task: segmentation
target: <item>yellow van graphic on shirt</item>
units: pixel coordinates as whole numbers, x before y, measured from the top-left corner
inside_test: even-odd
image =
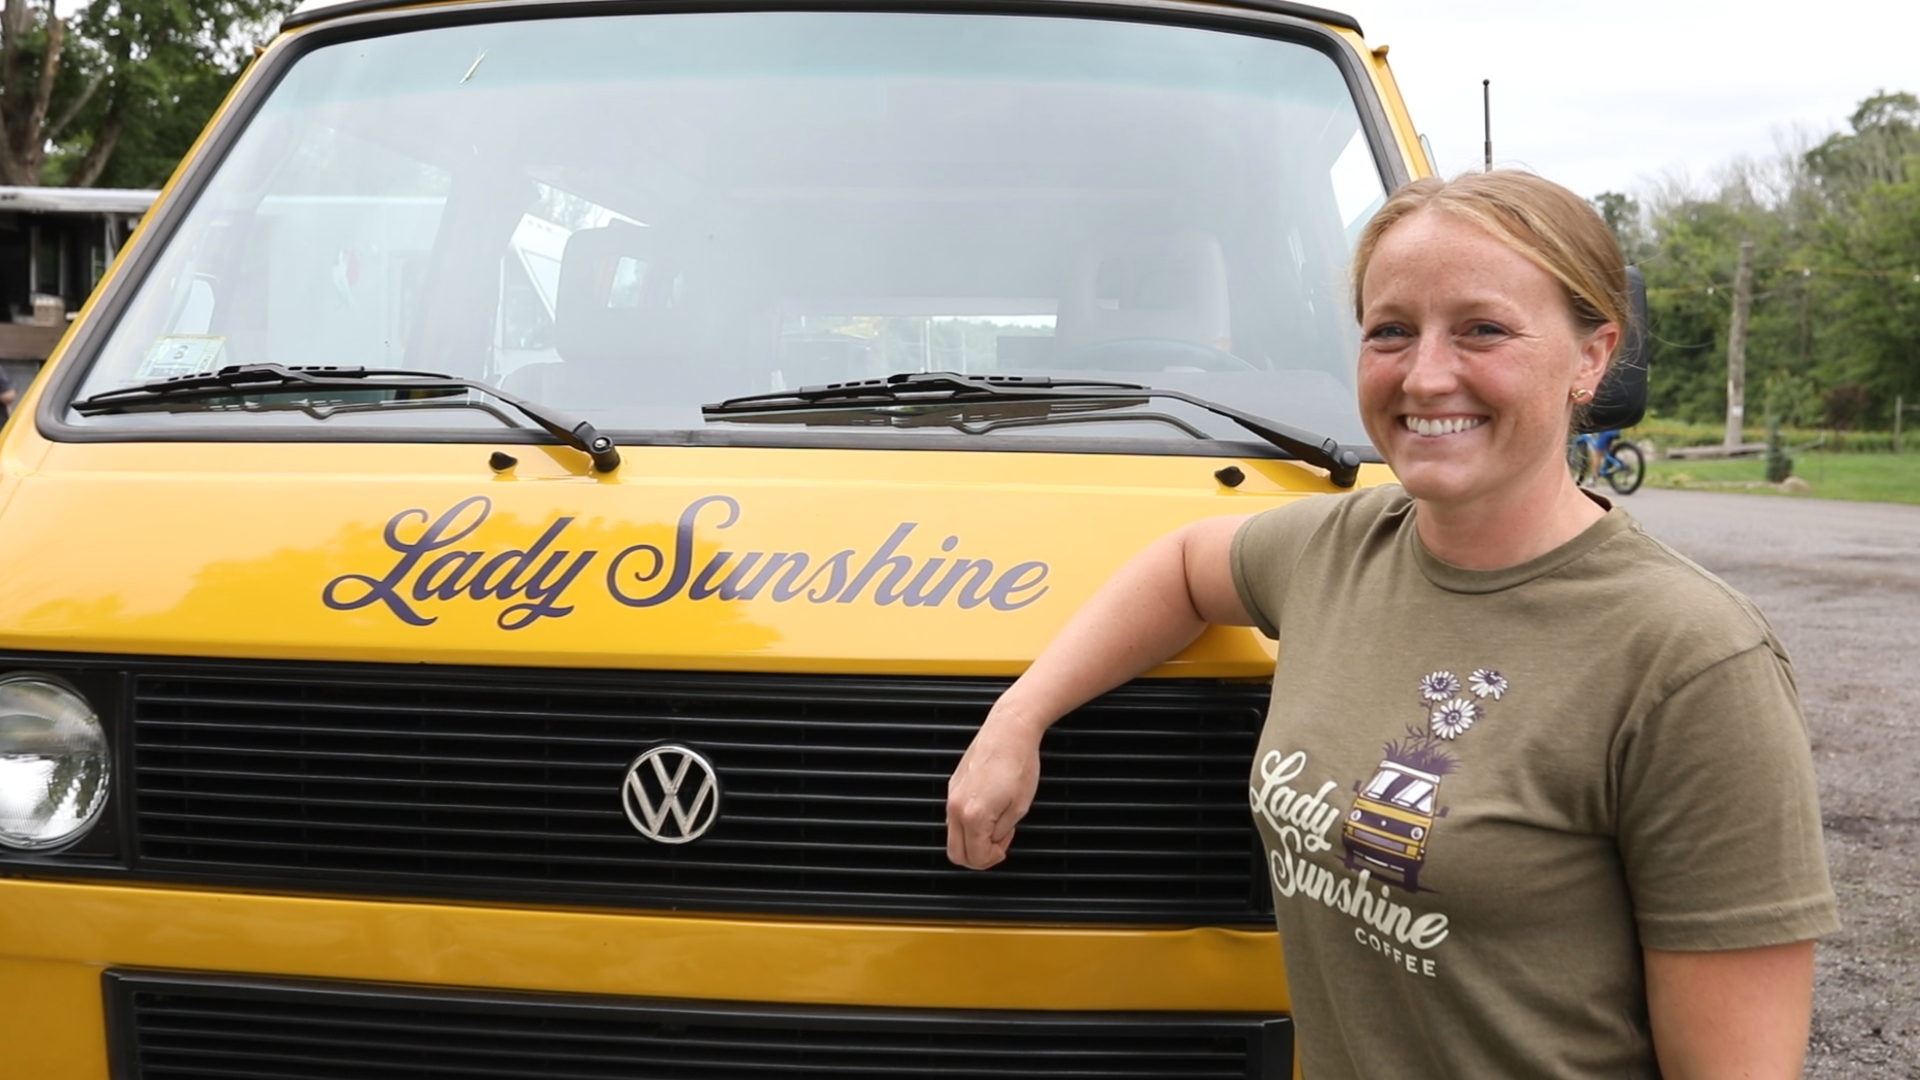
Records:
[[[1389,757],[1381,762],[1377,772],[1358,792],[1341,834],[1349,869],[1357,869],[1356,863],[1400,874],[1400,885],[1409,892],[1418,891],[1417,877],[1426,857],[1427,842],[1436,816],[1445,816],[1446,808],[1441,806],[1436,815],[1435,800],[1442,779],[1439,773],[1425,771]],[[1453,760],[1439,753],[1440,759],[1449,770]]]
[[[1427,727],[1409,726],[1405,738],[1385,744],[1384,756],[1373,776],[1363,784],[1355,783],[1356,798],[1341,831],[1347,868],[1393,872],[1405,890],[1416,893],[1435,820],[1446,816],[1447,808],[1437,802],[1443,777],[1458,769],[1458,761],[1445,748],[1485,715],[1485,702],[1500,700],[1510,687],[1500,672],[1482,666],[1462,681],[1450,671],[1436,671],[1420,679],[1421,709],[1427,713]]]

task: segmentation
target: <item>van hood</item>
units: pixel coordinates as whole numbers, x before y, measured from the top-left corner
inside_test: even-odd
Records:
[[[572,451],[535,445],[47,444],[33,468],[11,461],[0,497],[0,648],[70,652],[571,667],[1010,675],[1021,670],[1092,590],[1148,541],[1198,517],[1259,511],[1328,486],[1318,472],[1288,462],[1203,458],[924,451],[631,447],[614,477],[588,476]],[[1251,630],[1214,629],[1162,673],[1234,677],[1270,675],[1273,647]],[[521,460],[500,474],[486,466],[495,448]],[[1228,488],[1214,472],[1234,463],[1247,478]],[[1362,483],[1386,478],[1371,466]]]

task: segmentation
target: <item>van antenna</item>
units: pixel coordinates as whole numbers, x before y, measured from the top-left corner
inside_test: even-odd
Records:
[[[1484,164],[1483,171],[1491,172],[1493,159],[1492,152],[1490,110],[1490,79],[1483,79],[1483,122],[1485,135],[1484,150]]]

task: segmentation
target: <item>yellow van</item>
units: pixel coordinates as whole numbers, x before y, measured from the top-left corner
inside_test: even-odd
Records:
[[[1383,759],[1374,776],[1358,789],[1342,831],[1342,842],[1349,868],[1392,871],[1399,879],[1386,878],[1410,892],[1419,890],[1418,875],[1425,862],[1427,839],[1435,818],[1447,816],[1444,804],[1436,809],[1435,799],[1443,777],[1392,758]]]
[[[978,875],[944,859],[944,781],[993,697],[1122,558],[1184,521],[1387,480],[1357,420],[1344,270],[1357,232],[1391,188],[1429,170],[1385,64],[1348,17],[1282,0],[881,4],[343,0],[303,7],[245,77],[70,333],[0,442],[0,1077],[1279,1077],[1291,1073],[1288,1001],[1245,784],[1274,654],[1253,631],[1213,631],[1167,667],[1084,708],[1048,736],[1048,777],[1008,864]]]

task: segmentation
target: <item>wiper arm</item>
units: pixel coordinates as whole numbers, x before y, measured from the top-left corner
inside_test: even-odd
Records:
[[[474,389],[514,407],[562,443],[591,457],[595,472],[609,473],[618,468],[622,460],[611,439],[597,431],[591,423],[504,391],[484,382],[434,372],[354,367],[258,365],[229,366],[210,373],[180,376],[100,393],[71,404],[82,415],[93,415],[153,402],[225,397],[237,394],[307,389],[352,391],[357,390],[427,391],[454,389]]]
[[[908,403],[917,400],[940,402],[954,400],[1043,396],[1052,398],[1060,395],[1026,393],[1035,390],[1064,391],[1092,390],[1111,391],[1138,391],[1149,389],[1137,384],[1104,380],[1058,379],[1045,376],[966,374],[951,372],[898,373],[882,378],[841,382],[739,397],[701,407],[704,414],[713,415],[766,411],[826,403],[881,404]]]
[[[822,409],[855,409],[909,405],[940,406],[973,402],[1106,400],[1118,397],[1155,397],[1181,401],[1230,420],[1300,460],[1325,469],[1335,487],[1353,487],[1361,460],[1356,450],[1341,447],[1338,441],[1176,390],[1105,380],[1055,379],[1047,376],[975,375],[946,372],[900,373],[880,379],[862,380],[740,397],[701,407],[708,421],[776,413],[796,413]]]
[[[1113,393],[1069,398],[957,400],[900,404],[833,403],[732,414],[718,418],[728,422],[796,424],[807,426],[919,428],[943,427],[975,435],[1009,428],[1029,426],[1052,426],[1081,423],[1155,422],[1174,427],[1196,439],[1207,440],[1213,437],[1184,419],[1164,412],[1112,412],[1147,404],[1148,395]]]

